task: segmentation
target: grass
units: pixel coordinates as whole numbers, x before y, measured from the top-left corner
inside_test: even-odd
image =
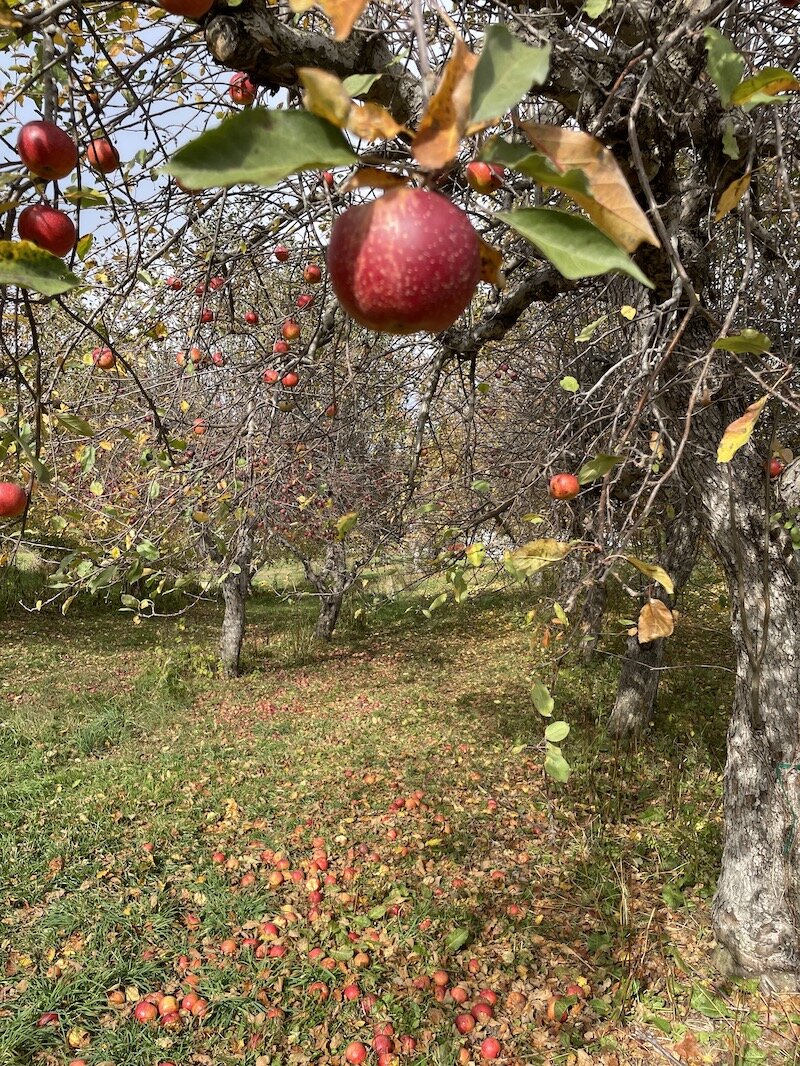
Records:
[[[349,1040],[371,1043],[376,1020],[418,1041],[403,1063],[456,1063],[463,1048],[478,1063],[480,1040],[496,1035],[507,1063],[657,1063],[673,1057],[719,1063],[797,1062],[790,1030],[800,1022],[796,1001],[764,1001],[751,987],[721,980],[709,969],[709,907],[720,851],[720,791],[730,673],[693,670],[691,663],[727,663],[722,610],[698,590],[672,643],[670,667],[664,677],[655,729],[633,753],[616,751],[601,729],[614,697],[619,639],[610,636],[590,668],[567,663],[559,676],[557,713],[573,727],[564,748],[575,770],[567,787],[542,777],[542,722],[530,703],[530,682],[544,668],[539,635],[523,623],[530,604],[521,594],[495,594],[423,617],[415,599],[386,605],[370,622],[354,618],[331,646],[319,649],[308,640],[314,602],[262,593],[251,604],[244,677],[233,683],[218,677],[213,662],[220,613],[207,607],[185,617],[141,623],[114,612],[7,616],[0,651],[0,753],[7,775],[0,793],[0,954],[0,1064],[66,1064],[73,1057],[115,1066],[338,1063]],[[496,1017],[462,1038],[453,1027],[454,1004],[416,986],[441,967],[474,998],[482,987],[497,990]],[[191,973],[210,1006],[204,1020],[182,1015],[175,1029],[133,1021],[133,1005],[147,993],[185,991]],[[268,885],[278,851],[307,879],[319,836],[336,879],[313,916],[305,884]],[[272,945],[261,927],[275,920],[286,955],[266,958],[245,940]],[[341,993],[353,981],[379,998],[370,1016]],[[329,992],[323,1003],[308,989],[320,980]],[[38,1025],[43,1012],[55,1012],[54,1025]],[[308,958],[311,948],[322,947],[324,963]]]

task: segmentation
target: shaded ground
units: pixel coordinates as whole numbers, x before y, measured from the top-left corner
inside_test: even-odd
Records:
[[[543,654],[537,635],[523,625],[529,603],[499,596],[423,618],[409,602],[319,652],[308,641],[308,604],[299,607],[265,597],[254,602],[244,678],[222,682],[213,668],[218,615],[212,609],[136,627],[115,613],[8,617],[0,650],[1,749],[8,775],[0,794],[0,951],[0,1063],[65,1064],[75,1057],[112,1065],[340,1063],[350,1040],[372,1044],[376,1024],[392,1023],[394,1048],[408,1064],[479,1062],[482,1040],[496,1037],[505,1063],[711,1063],[795,1062],[800,1005],[717,979],[710,968],[708,910],[720,848],[720,789],[729,673],[666,671],[656,730],[638,752],[623,756],[608,746],[599,727],[613,700],[616,660],[609,653],[587,669],[566,665],[558,681],[556,714],[573,726],[563,749],[575,768],[570,785],[557,787],[542,777],[542,723],[528,696]],[[726,663],[717,630],[723,609],[697,598],[675,637],[672,663]],[[133,1007],[149,993],[186,993],[194,987],[209,1005],[203,1018],[182,1012],[163,1025],[135,1021]],[[497,994],[492,1016],[460,1036],[453,1019],[476,1004],[484,988]],[[439,969],[460,992],[435,994],[429,978]]]

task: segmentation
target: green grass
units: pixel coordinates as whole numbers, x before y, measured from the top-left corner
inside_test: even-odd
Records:
[[[711,1062],[795,1062],[782,1026],[766,1017],[756,994],[716,980],[709,968],[709,903],[720,853],[720,781],[730,674],[691,670],[691,662],[725,663],[724,614],[698,590],[672,643],[670,665],[688,667],[665,672],[655,729],[635,752],[618,752],[601,729],[614,697],[620,638],[610,636],[590,668],[566,662],[559,681],[557,713],[573,726],[564,748],[575,770],[569,786],[555,786],[542,776],[542,721],[529,702],[530,680],[544,668],[539,634],[521,624],[531,604],[522,594],[493,594],[422,617],[423,597],[387,604],[364,621],[351,617],[329,648],[312,645],[313,601],[280,593],[252,600],[243,678],[224,682],[213,667],[219,612],[212,608],[140,625],[115,612],[9,616],[0,650],[0,753],[7,775],[0,793],[0,952],[0,1064],[67,1064],[69,1034],[92,1065],[153,1066],[158,1063],[337,1063],[350,1039],[372,1040],[372,1020],[387,1021],[419,1042],[408,1064],[451,1063],[491,1032],[502,1041],[506,1063],[665,1061],[657,1046],[634,1037],[644,1030],[669,1050],[691,1029]],[[133,1002],[148,993],[180,990],[185,954],[211,1010],[202,1022],[183,1017],[177,1030],[138,1024],[131,1016]],[[500,997],[494,1021],[463,1038],[453,1028],[454,1007],[413,984],[442,966],[471,992],[494,987]],[[326,886],[320,917],[312,921],[304,885],[269,886],[265,847],[286,853],[291,867],[308,871],[315,836],[323,836],[336,885]],[[240,941],[274,918],[280,925],[285,957],[258,959]],[[585,984],[586,999],[567,998],[568,1021],[549,1021],[546,1003],[576,980]],[[372,1019],[340,996],[351,980],[380,998]],[[709,1017],[698,1009],[698,988],[730,1006],[729,1017]],[[318,979],[331,990],[324,1004],[306,991]],[[313,946],[322,946],[332,971],[308,959]],[[235,957],[220,954],[220,943],[231,936],[238,943]],[[521,1011],[505,1005],[512,990],[525,995]],[[36,1025],[45,1010],[59,1014],[56,1026]],[[108,1004],[113,991],[127,992],[127,1006]],[[392,809],[395,797],[413,797],[407,809]],[[448,947],[448,938],[461,930],[467,943]],[[370,957],[363,969],[353,965],[359,949]],[[269,1006],[286,1012],[278,1021],[265,1018]]]

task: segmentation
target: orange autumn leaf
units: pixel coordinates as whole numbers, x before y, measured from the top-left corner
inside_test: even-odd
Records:
[[[379,104],[369,102],[364,104],[353,104],[347,120],[347,129],[359,138],[369,141],[390,139],[404,131],[405,127],[397,123],[389,112]]]
[[[659,600],[651,599],[643,607],[639,615],[637,631],[639,643],[643,644],[672,635],[674,628],[674,620],[673,613],[666,604]]]
[[[632,252],[644,241],[658,247],[659,242],[645,214],[638,204],[612,153],[596,138],[586,133],[532,122],[520,124],[528,138],[537,150],[542,152],[562,173],[576,168],[584,174],[588,182],[590,195],[586,195],[576,190],[566,189],[566,194],[586,212],[597,227],[628,253]]]
[[[306,110],[343,129],[348,129],[358,137],[369,141],[392,138],[404,130],[384,107],[374,103],[363,104],[354,102],[341,81],[336,75],[318,68],[300,68],[298,74],[304,89],[303,102]]]
[[[412,154],[419,165],[431,169],[440,169],[457,156],[462,139],[468,126],[471,102],[473,76],[479,58],[471,52],[460,38],[456,38],[454,53],[446,65],[438,87],[428,104],[412,143]]]
[[[367,5],[367,0],[289,0],[289,6],[294,13],[302,13],[317,5],[332,23],[336,40],[345,40],[351,32],[355,23]]]
[[[405,176],[371,167],[363,167],[356,171],[342,186],[342,192],[349,192],[358,188],[393,188],[408,184],[408,178]]]
[[[505,277],[502,270],[502,253],[497,249],[487,243],[483,238],[479,236],[479,244],[481,271],[480,279],[502,289],[505,285]]]
[[[756,423],[767,402],[768,397],[764,396],[749,406],[743,415],[728,425],[718,446],[717,459],[718,463],[727,463],[749,441]]]

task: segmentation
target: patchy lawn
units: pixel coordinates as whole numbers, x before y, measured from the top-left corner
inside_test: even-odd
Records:
[[[497,595],[423,618],[411,600],[376,619],[368,632],[345,634],[320,651],[308,641],[308,603],[294,605],[266,596],[254,602],[243,679],[223,682],[213,668],[218,615],[211,610],[134,627],[129,616],[110,613],[6,616],[0,650],[0,751],[7,771],[0,795],[0,1064],[65,1064],[75,1059],[110,1066],[343,1063],[349,1044],[363,1042],[369,1063],[478,1063],[499,1044],[500,1063],[797,1063],[800,1001],[761,998],[751,987],[718,979],[709,966],[709,906],[720,849],[720,792],[729,673],[676,669],[665,672],[656,730],[635,754],[615,753],[599,728],[613,701],[617,660],[611,655],[561,670],[556,710],[573,728],[563,747],[575,770],[568,786],[555,786],[542,775],[542,720],[532,707],[529,690],[543,651],[524,623],[530,602]],[[723,608],[705,605],[687,613],[673,644],[671,665],[726,662]]]

